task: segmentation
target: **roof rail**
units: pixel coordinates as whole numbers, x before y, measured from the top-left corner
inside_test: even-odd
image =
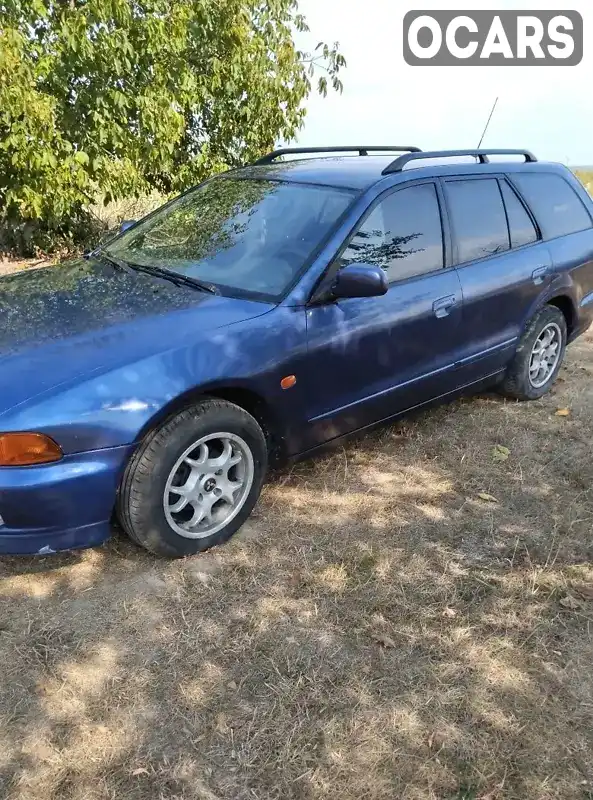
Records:
[[[386,175],[402,171],[407,164],[412,161],[421,159],[444,158],[466,156],[470,156],[478,158],[481,164],[489,163],[488,155],[522,155],[525,159],[526,163],[536,162],[537,158],[528,150],[510,149],[484,149],[482,150],[460,150],[438,151],[411,152],[397,158],[392,162],[382,171],[382,175]]]
[[[292,154],[302,154],[352,152],[356,152],[361,156],[367,156],[369,152],[383,152],[387,151],[417,153],[421,152],[420,148],[413,146],[364,146],[354,146],[310,147],[281,148],[273,151],[255,161],[254,164],[259,165],[271,164],[274,160],[282,156]]]

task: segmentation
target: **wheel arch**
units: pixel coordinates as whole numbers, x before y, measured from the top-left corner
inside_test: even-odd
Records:
[[[566,294],[559,294],[547,299],[545,304],[558,308],[562,313],[564,315],[567,327],[568,340],[570,341],[571,336],[577,326],[578,316],[576,308],[572,298]]]
[[[262,429],[266,438],[270,458],[273,462],[283,460],[285,447],[284,442],[283,427],[277,415],[271,405],[261,394],[250,387],[236,384],[223,384],[197,387],[190,389],[173,399],[159,410],[142,428],[135,439],[136,444],[141,441],[150,433],[160,426],[164,421],[188,407],[207,397],[213,397],[231,402],[242,408],[254,417]]]

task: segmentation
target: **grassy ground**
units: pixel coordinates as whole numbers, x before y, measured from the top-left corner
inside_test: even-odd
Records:
[[[179,800],[360,800],[478,800],[593,800],[593,513],[591,443],[593,432],[593,336],[574,344],[553,395],[535,404],[514,404],[489,396],[460,401],[380,430],[329,456],[278,473],[267,487],[253,519],[233,543],[200,557],[170,564],[147,555],[118,534],[103,548],[56,557],[0,560],[0,797],[12,800],[174,799]]]
[[[591,195],[593,196],[593,170],[583,169],[577,169],[573,170],[577,176]]]

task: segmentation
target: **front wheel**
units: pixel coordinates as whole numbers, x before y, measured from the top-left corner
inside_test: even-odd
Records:
[[[123,528],[133,540],[155,554],[173,557],[192,555],[228,540],[248,518],[259,496],[267,468],[267,450],[265,437],[256,420],[242,408],[221,399],[206,399],[172,417],[146,438],[130,461],[119,492],[118,511]]]
[[[527,327],[519,343],[518,349],[501,386],[502,392],[508,396],[521,400],[532,400],[540,398],[549,391],[557,376],[564,358],[567,340],[567,328],[564,316],[560,310],[553,306],[545,306],[536,314]]]

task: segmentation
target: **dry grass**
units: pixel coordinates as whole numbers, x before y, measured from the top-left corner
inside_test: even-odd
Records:
[[[80,243],[78,252],[95,247],[99,244],[105,242],[113,233],[117,232],[122,221],[127,220],[139,220],[156,209],[167,201],[167,197],[155,191],[149,194],[112,201],[106,204],[99,202],[88,207],[87,211],[93,216],[97,224],[89,228],[86,237],[86,242],[84,247]],[[0,254],[0,278],[5,275],[18,270],[57,264],[62,260],[72,257],[77,251],[69,252],[55,241],[51,256],[40,253],[38,257],[25,259],[18,257]]]
[[[167,198],[154,190],[152,193],[136,197],[122,199],[105,204],[101,202],[92,205],[88,209],[106,230],[116,230],[123,220],[138,220],[150,213],[166,202]]]
[[[0,278],[5,275],[21,270],[26,270],[55,264],[53,259],[46,257],[23,259],[8,258],[4,259],[0,257]]]
[[[380,430],[334,454],[274,475],[252,521],[232,544],[202,557],[174,563],[155,560],[118,535],[104,548],[44,559],[3,559],[0,563],[0,797],[17,800],[89,800],[112,798],[186,800],[350,799],[455,800],[593,800],[593,600],[579,595],[578,586],[593,585],[593,525],[591,438],[593,431],[593,334],[574,345],[554,394],[535,404],[513,404],[490,396],[461,401]],[[507,460],[494,458],[496,444],[511,450]],[[557,408],[570,408],[570,417],[554,416]],[[0,264],[0,275],[17,265]]]
[[[593,196],[593,170],[577,169],[573,170],[577,176],[591,195]]]
[[[573,345],[560,383],[549,398],[533,404],[510,404],[491,396],[461,401],[380,430],[334,454],[277,474],[266,489],[253,521],[234,543],[202,557],[171,563],[155,560],[118,535],[104,548],[43,559],[4,559],[0,564],[0,796],[14,800],[176,799],[263,800],[388,799],[581,800],[593,798],[593,600],[580,599],[572,584],[593,583],[591,436],[593,432],[593,337]],[[491,451],[498,443],[511,449],[507,461],[496,461]],[[554,416],[560,406],[572,409],[569,417]]]

